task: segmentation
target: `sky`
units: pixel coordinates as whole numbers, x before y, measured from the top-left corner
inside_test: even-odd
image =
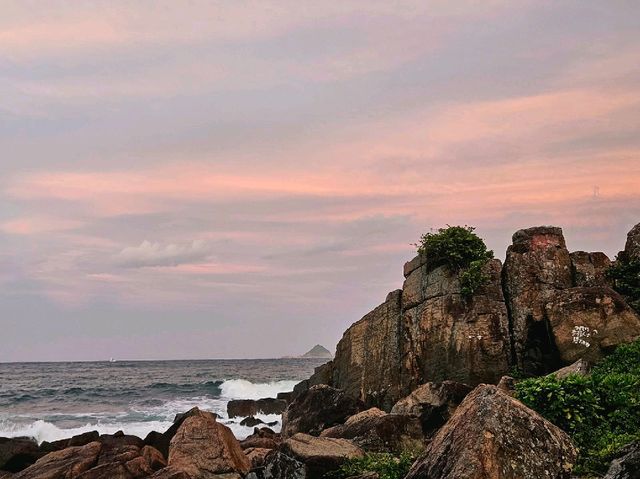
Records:
[[[402,285],[402,264],[413,257],[420,234],[447,224],[471,224],[501,259],[516,229],[545,224],[561,226],[571,250],[605,251],[612,258],[624,245],[626,232],[640,220],[640,18],[637,1],[303,1],[60,1],[0,0],[0,361],[278,357],[303,353],[318,342],[332,350],[346,328]]]

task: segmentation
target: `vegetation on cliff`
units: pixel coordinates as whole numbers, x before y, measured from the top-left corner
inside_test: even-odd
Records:
[[[444,228],[440,228],[434,232],[424,233],[417,245],[418,252],[427,256],[431,265],[445,264],[457,272],[461,283],[461,292],[466,297],[472,296],[476,290],[489,279],[483,271],[483,267],[487,261],[493,258],[493,251],[487,249],[484,240],[474,233],[475,228],[470,226],[448,226]]]
[[[596,365],[589,376],[570,375],[561,379],[553,375],[527,379],[517,383],[516,387],[518,399],[570,434],[579,451],[578,465],[575,472],[580,474],[599,473],[606,471],[607,466],[617,451],[630,442],[640,439],[640,339],[632,343],[619,346],[615,352]]]
[[[616,262],[611,266],[607,272],[607,276],[612,279],[614,283],[614,287],[620,294],[624,296],[628,304],[637,311],[640,312],[640,259],[628,259],[621,255],[623,257],[618,257]]]

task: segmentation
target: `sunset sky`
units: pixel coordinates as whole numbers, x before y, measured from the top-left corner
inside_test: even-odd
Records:
[[[333,350],[343,331],[402,284],[402,264],[413,256],[420,233],[448,224],[472,224],[501,259],[515,229],[543,224],[562,225],[570,250],[602,250],[612,257],[624,246],[626,232],[640,220],[640,10],[633,1],[264,1],[48,1],[4,0],[0,10],[0,361],[183,358],[272,357],[302,353],[318,342]]]

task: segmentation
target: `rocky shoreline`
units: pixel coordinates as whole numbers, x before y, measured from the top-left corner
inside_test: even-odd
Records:
[[[405,264],[403,289],[389,293],[384,303],[349,328],[338,345],[335,358],[317,369],[311,378],[272,399],[230,401],[227,414],[257,426],[250,437],[238,442],[229,428],[218,422],[215,414],[195,408],[177,416],[168,431],[151,433],[144,439],[125,434],[99,435],[97,431],[42,445],[29,438],[0,438],[0,478],[23,479],[132,479],[143,478],[168,479],[312,479],[328,477],[346,462],[373,453],[403,454],[409,451],[416,457],[405,479],[571,478],[578,453],[568,434],[514,398],[512,371],[535,375],[589,374],[589,365],[610,353],[617,346],[640,338],[640,317],[615,290],[605,271],[613,262],[601,252],[569,252],[560,227],[536,227],[515,232],[504,263],[490,259],[483,268],[488,281],[469,298],[462,294],[459,278],[445,265],[432,263],[422,254]],[[640,478],[640,444],[634,443],[622,450],[605,477],[609,479]],[[640,223],[630,231],[621,257],[640,259]],[[277,433],[254,417],[258,414],[282,414],[282,431]],[[358,477],[376,479],[376,473]]]

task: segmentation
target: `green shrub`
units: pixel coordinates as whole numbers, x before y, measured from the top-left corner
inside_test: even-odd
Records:
[[[418,253],[426,255],[429,263],[434,265],[445,264],[458,273],[461,284],[461,291],[464,297],[471,297],[479,287],[486,283],[488,278],[483,271],[484,266],[489,259],[493,258],[493,251],[487,249],[486,245],[482,239],[474,233],[475,228],[468,226],[448,226],[423,235],[417,245]]]
[[[417,456],[413,453],[408,452],[404,452],[398,456],[386,453],[368,453],[362,458],[350,459],[343,463],[339,470],[330,475],[336,479],[345,478],[370,472],[378,473],[380,479],[401,479],[405,477]]]
[[[624,296],[631,307],[640,312],[640,259],[635,259],[629,260],[623,257],[618,257],[616,262],[607,270],[607,276],[613,280],[615,290]]]
[[[633,343],[619,346],[614,353],[596,365],[588,377],[572,375],[562,379],[551,376],[526,379],[516,384],[516,392],[518,399],[570,434],[579,452],[579,459],[576,468],[576,473],[603,473],[617,451],[628,443],[640,438],[640,340]]]

